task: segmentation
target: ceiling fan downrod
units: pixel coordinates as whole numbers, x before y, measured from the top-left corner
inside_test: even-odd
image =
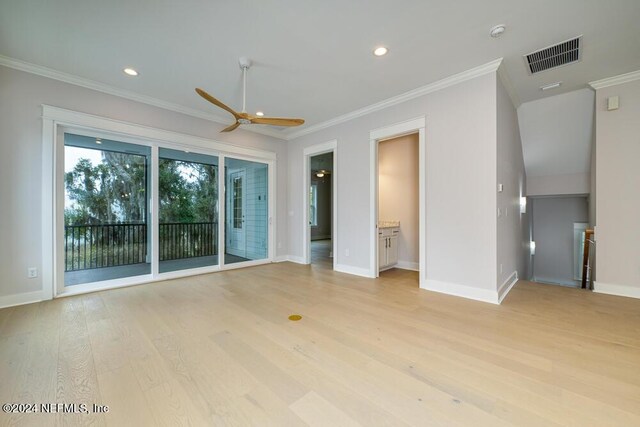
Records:
[[[241,70],[242,68],[243,76],[243,94],[242,113],[246,113],[246,78],[247,70],[250,68],[251,64],[251,60],[246,57],[240,57],[239,59],[239,63]]]

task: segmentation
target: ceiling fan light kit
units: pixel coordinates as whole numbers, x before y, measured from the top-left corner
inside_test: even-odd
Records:
[[[243,95],[242,112],[237,112],[212,96],[199,87],[195,89],[200,96],[211,103],[225,110],[233,115],[236,121],[231,125],[222,130],[221,132],[229,132],[234,130],[241,125],[256,124],[262,124],[278,126],[298,126],[304,123],[304,119],[294,118],[261,117],[264,114],[251,115],[246,112],[246,74],[251,65],[251,59],[242,56],[239,60],[239,65],[243,74]]]

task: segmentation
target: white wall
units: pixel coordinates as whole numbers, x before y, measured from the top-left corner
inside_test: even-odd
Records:
[[[277,227],[277,255],[287,255],[287,152],[286,143],[277,139],[240,130],[227,134],[218,133],[223,125],[169,111],[57,81],[0,66],[0,208],[3,216],[0,222],[0,297],[42,290],[41,278],[27,279],[27,267],[42,269],[41,191],[42,137],[41,105],[46,104],[105,117],[212,139],[219,141],[276,152],[277,156],[277,193],[276,197]]]
[[[540,282],[573,286],[577,284],[574,280],[574,236],[573,223],[578,222],[588,222],[588,205],[586,197],[547,197],[531,199],[531,204],[533,232],[533,239],[536,243],[536,251],[533,261],[533,280]]]
[[[516,110],[499,78],[497,84],[497,182],[503,185],[503,190],[497,194],[497,208],[500,212],[497,218],[497,287],[501,292],[505,292],[516,276],[522,278],[526,278],[528,258],[528,213],[520,214],[520,198],[525,196],[528,186],[524,163],[521,138],[518,123],[518,116]]]
[[[378,150],[379,194],[379,221],[400,221],[400,230],[398,246],[398,259],[400,267],[418,269],[419,255],[419,203],[418,133],[380,142]]]
[[[531,176],[527,175],[527,196],[573,195],[590,194],[590,184],[591,178],[589,173],[580,173],[578,174],[570,174],[539,176]]]
[[[640,217],[640,168],[638,164],[640,157],[640,79],[627,83],[600,89],[596,91],[596,184],[597,198],[596,202],[597,276],[594,290],[598,291],[640,297],[640,227],[638,226]],[[620,106],[618,110],[606,111],[607,98],[611,96],[619,96]]]
[[[593,229],[597,222],[596,208],[597,204],[597,188],[596,184],[597,176],[596,136],[596,110],[595,107],[593,112],[594,120],[594,127],[592,136],[590,176],[590,191],[588,199],[589,209],[589,228]],[[592,247],[589,252],[589,265],[591,266],[590,277],[591,282],[595,281],[597,277],[597,252],[593,246]]]
[[[364,273],[370,272],[370,235],[372,227],[369,216],[371,206],[370,189],[369,131],[422,116],[426,116],[426,282],[448,289],[462,289],[480,297],[496,292],[496,223],[495,219],[496,191],[496,73],[492,72],[403,103],[298,138],[289,142],[289,235],[290,255],[302,257],[301,234],[303,229],[301,206],[302,189],[303,151],[305,147],[337,138],[338,162],[338,235],[337,266]]]
[[[517,111],[522,142],[524,160],[527,177],[527,190],[530,195],[588,194],[589,190],[589,180],[593,125],[593,116],[594,92],[590,89],[586,88],[521,104]]]
[[[597,188],[596,184],[597,176],[597,167],[596,144],[596,120],[594,119],[594,131],[592,136],[591,155],[591,159],[589,183],[589,223],[591,229],[596,223],[596,218]],[[595,107],[594,109],[594,116],[595,118]]]

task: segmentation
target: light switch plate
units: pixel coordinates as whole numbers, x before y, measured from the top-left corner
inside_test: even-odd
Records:
[[[608,111],[617,110],[619,107],[619,96],[613,96],[608,98],[608,103],[607,107]]]
[[[498,184],[498,192],[502,192],[503,190],[503,184]]]

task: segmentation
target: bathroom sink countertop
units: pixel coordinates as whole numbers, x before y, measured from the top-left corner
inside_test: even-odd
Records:
[[[386,228],[395,228],[400,226],[400,222],[398,221],[379,221],[378,223],[378,227],[379,229]]]

